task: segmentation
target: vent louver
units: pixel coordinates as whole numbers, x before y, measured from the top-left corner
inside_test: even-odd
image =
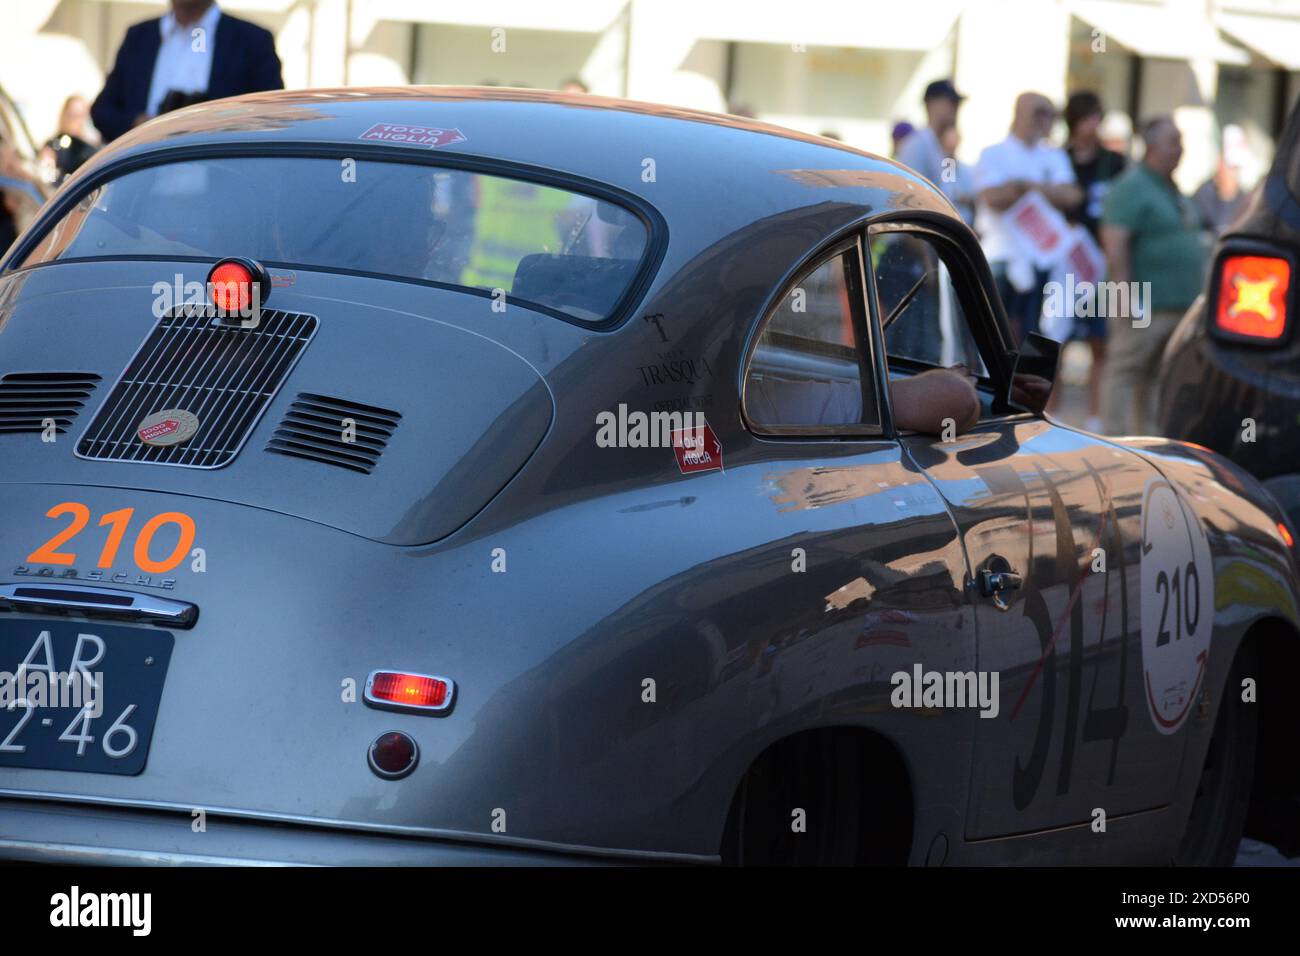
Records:
[[[251,328],[218,324],[202,308],[188,307],[164,316],[143,343],[78,443],[77,454],[83,458],[163,464],[212,469],[226,464],[235,456],[316,331],[315,316],[262,309],[257,327]],[[173,445],[144,444],[137,433],[145,417],[163,410],[185,411],[197,419],[197,429],[189,439]]]
[[[310,460],[367,474],[371,473],[401,417],[398,412],[332,397],[301,393],[292,404],[266,447],[267,451]],[[347,426],[349,419],[355,426],[355,440],[345,442],[344,437],[352,437]]]
[[[93,373],[65,372],[22,372],[5,374],[0,380],[0,433],[43,432],[46,420],[53,420],[56,432],[64,433],[85,404],[101,377]]]

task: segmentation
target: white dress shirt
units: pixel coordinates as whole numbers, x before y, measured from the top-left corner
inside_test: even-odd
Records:
[[[150,117],[156,116],[161,103],[169,91],[176,90],[186,93],[206,92],[209,85],[217,23],[222,14],[215,2],[197,22],[187,27],[178,24],[173,13],[169,12],[160,19],[161,43],[153,71],[146,111]]]
[[[975,172],[975,183],[977,192],[1015,180],[1023,180],[1044,185],[1070,184],[1076,181],[1072,166],[1064,150],[1040,139],[1031,146],[1012,134],[999,143],[987,147],[981,154]],[[976,230],[981,236],[987,260],[1010,262],[1022,258],[1021,253],[1004,226],[1002,213],[979,200],[976,213]]]

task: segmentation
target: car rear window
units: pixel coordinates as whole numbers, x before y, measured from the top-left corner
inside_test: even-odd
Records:
[[[92,257],[218,257],[241,255],[279,266],[338,269],[427,281],[508,296],[584,322],[598,322],[610,317],[637,274],[650,237],[642,219],[621,205],[578,192],[515,179],[424,165],[317,158],[231,157],[177,162],[130,171],[97,187],[49,229],[22,265]]]

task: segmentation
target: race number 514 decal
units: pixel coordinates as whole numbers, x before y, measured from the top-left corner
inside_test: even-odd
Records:
[[[195,537],[195,524],[190,516],[181,512],[165,512],[152,517],[137,531],[132,548],[132,556],[137,566],[145,572],[159,574],[168,572],[178,566],[188,554]],[[91,518],[90,508],[79,502],[62,502],[46,512],[46,518],[57,519],[69,515],[71,522],[29,555],[27,559],[31,563],[71,566],[77,561],[77,553],[60,550],[83,530]],[[98,526],[110,528],[106,540],[100,552],[96,567],[112,568],[135,511],[128,507],[105,514],[99,519]],[[160,560],[152,559],[151,548],[154,536],[163,528],[174,523],[179,529],[178,540],[172,551]]]
[[[1146,699],[1152,720],[1161,734],[1172,734],[1180,728],[1189,713],[1205,673],[1214,613],[1213,567],[1208,542],[1200,522],[1164,478],[1152,478],[1144,487],[1142,514],[1141,592],[1142,650]]]

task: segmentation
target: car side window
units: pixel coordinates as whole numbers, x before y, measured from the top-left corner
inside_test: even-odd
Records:
[[[987,373],[950,274],[935,244],[925,234],[902,231],[873,233],[870,243],[870,253],[887,359],[899,359],[934,367],[963,365],[974,375],[985,377]]]
[[[858,335],[865,328],[863,288],[857,244],[835,253],[808,271],[789,288],[767,318],[745,374],[744,413],[755,430],[782,433],[872,432],[880,429],[880,414],[873,383]]]

